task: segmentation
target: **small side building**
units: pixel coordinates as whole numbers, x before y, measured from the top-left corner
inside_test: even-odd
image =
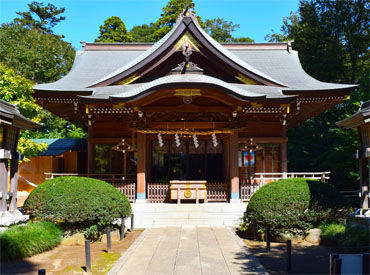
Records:
[[[28,119],[21,115],[16,105],[11,104],[0,99],[0,199],[0,217],[11,216],[10,214],[17,214],[17,196],[18,174],[18,169],[19,153],[17,152],[17,148],[20,130],[33,130],[40,126],[40,125]],[[10,179],[8,178],[10,173]],[[9,202],[9,208],[7,207]]]
[[[49,145],[46,151],[39,153],[38,157],[32,157],[29,162],[24,162],[20,165],[19,172],[19,187],[18,185],[19,198],[18,207],[22,206],[29,193],[40,184],[44,182],[48,173],[86,174],[87,170],[87,143],[86,139],[68,138],[59,138],[54,139],[31,139],[38,143],[46,143]]]
[[[343,120],[337,122],[336,124],[341,127],[349,129],[357,129],[360,142],[360,148],[357,154],[359,160],[360,170],[360,178],[361,200],[361,206],[363,211],[367,211],[369,208],[369,199],[370,177],[370,100],[361,105],[360,109],[353,115]]]

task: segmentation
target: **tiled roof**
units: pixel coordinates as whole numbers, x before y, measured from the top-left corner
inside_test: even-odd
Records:
[[[49,145],[46,151],[39,153],[39,156],[58,156],[66,152],[70,151],[83,152],[87,150],[87,143],[86,139],[68,138],[59,138],[55,139],[30,139],[38,143],[46,143]]]

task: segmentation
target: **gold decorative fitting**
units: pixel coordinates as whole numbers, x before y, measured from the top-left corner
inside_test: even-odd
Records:
[[[198,52],[201,51],[198,49],[202,47],[201,46],[193,36],[187,31],[179,40],[174,46],[175,50],[177,50],[181,48],[185,43],[187,43],[191,45],[192,49]]]
[[[200,96],[201,94],[201,90],[199,89],[175,89],[174,97],[175,96],[182,96],[187,97],[196,96]]]
[[[263,104],[259,104],[254,102],[251,102],[251,108],[255,109],[260,108],[264,107],[263,106]]]
[[[90,108],[94,108],[94,105],[86,105],[85,110],[86,114],[89,114],[89,110]]]
[[[286,113],[290,113],[290,104],[280,104],[281,108],[286,110]]]
[[[117,84],[121,85],[125,85],[129,84],[133,82],[142,76],[138,75],[137,74],[136,72],[135,74],[134,74],[129,77],[122,80]]]
[[[186,190],[184,193],[185,198],[188,198],[192,197],[192,192],[190,190]]]
[[[344,96],[343,100],[350,100],[350,95],[345,95],[347,96]]]
[[[239,73],[238,73],[237,77],[236,75],[235,78],[246,84],[251,85],[257,85],[259,84],[255,81]]]
[[[114,109],[120,109],[124,108],[125,104],[126,103],[117,103],[119,104],[115,104],[111,107]]]

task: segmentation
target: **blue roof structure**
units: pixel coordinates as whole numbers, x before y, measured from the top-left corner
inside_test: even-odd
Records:
[[[58,156],[64,153],[69,151],[80,152],[86,152],[87,150],[87,140],[85,139],[71,138],[59,138],[54,139],[30,139],[38,143],[46,143],[49,145],[46,151],[39,153],[39,156]]]

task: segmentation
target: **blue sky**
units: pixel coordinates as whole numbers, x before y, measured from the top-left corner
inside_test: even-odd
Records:
[[[48,3],[52,3],[58,7],[66,7],[65,14],[66,20],[60,23],[55,27],[54,32],[65,36],[64,40],[71,43],[77,50],[81,49],[80,41],[93,42],[95,38],[99,35],[99,26],[103,24],[104,20],[112,16],[119,16],[124,22],[129,31],[133,26],[156,21],[159,17],[161,13],[161,9],[167,4],[168,0],[52,0],[46,1],[38,0],[41,2]],[[231,21],[235,24],[240,24],[240,28],[232,34],[236,37],[245,36],[251,37],[257,42],[264,42],[264,36],[274,30],[278,32],[282,24],[282,18],[289,15],[290,11],[297,11],[298,7],[298,0],[194,0],[196,13],[204,19],[210,19],[218,17]],[[27,4],[33,1],[15,0],[0,0],[0,23],[12,21],[16,16],[16,11],[25,11],[28,9]]]

